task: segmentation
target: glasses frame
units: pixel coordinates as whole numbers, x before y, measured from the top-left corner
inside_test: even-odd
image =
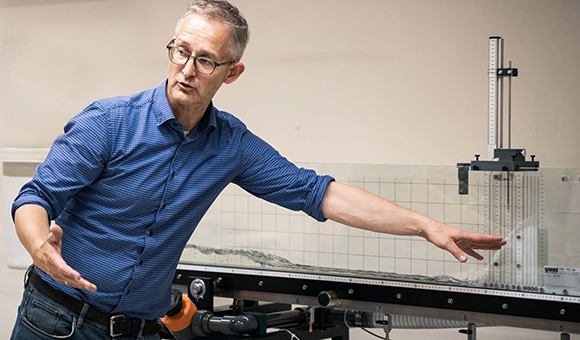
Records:
[[[214,73],[216,68],[220,66],[230,65],[231,64],[236,63],[236,60],[226,61],[228,62],[219,63],[211,59],[204,57],[198,57],[190,54],[186,52],[183,48],[174,46],[175,38],[174,38],[167,44],[166,48],[168,49],[168,57],[170,61],[176,65],[181,66],[185,66],[190,59],[193,59],[194,69],[198,72],[205,75],[210,75]],[[181,64],[176,63],[171,57],[172,50],[178,50],[181,49],[183,53],[187,56],[185,63]],[[199,59],[211,62],[213,64],[213,68],[211,72],[207,73],[200,70],[197,65],[197,60]]]

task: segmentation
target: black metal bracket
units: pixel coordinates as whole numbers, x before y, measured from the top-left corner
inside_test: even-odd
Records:
[[[468,195],[469,175],[469,170],[478,171],[505,171],[509,172],[528,171],[537,171],[539,167],[539,161],[535,161],[535,155],[531,155],[531,161],[527,161],[525,158],[525,149],[494,149],[494,160],[479,160],[480,155],[475,155],[476,160],[472,161],[469,163],[457,163],[458,173],[459,195]]]
[[[490,160],[480,161],[476,154],[476,160],[471,162],[471,170],[476,171],[537,171],[540,165],[539,161],[535,161],[535,155],[531,155],[531,161],[526,161],[525,156],[525,149],[494,149],[494,159]]]
[[[516,68],[501,68],[497,69],[497,76],[500,77],[517,77],[518,75],[518,69]]]
[[[188,286],[188,296],[194,303],[199,310],[207,310],[213,312],[214,310],[214,286],[215,278],[199,277],[199,280],[203,281],[205,288],[205,292],[201,298],[196,298],[194,293],[191,290],[190,284],[193,280],[189,281]]]
[[[459,189],[459,195],[467,195],[468,193],[469,181],[469,175],[470,163],[457,163],[458,171]]]

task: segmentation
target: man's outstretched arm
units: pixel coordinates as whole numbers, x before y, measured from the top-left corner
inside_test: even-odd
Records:
[[[332,181],[328,186],[322,205],[322,210],[324,217],[349,226],[376,232],[400,235],[420,236],[442,249],[448,251],[461,262],[467,261],[467,254],[479,260],[484,258],[474,250],[476,249],[489,250],[497,250],[507,243],[502,237],[469,232],[437,221],[413,211],[397,205],[371,193],[356,187]]]

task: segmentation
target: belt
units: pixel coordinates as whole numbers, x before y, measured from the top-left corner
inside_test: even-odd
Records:
[[[141,326],[142,319],[126,317],[122,314],[108,314],[103,312],[92,306],[90,306],[85,315],[85,319],[100,323],[109,329],[111,337],[123,336],[137,336]],[[54,288],[41,278],[34,267],[29,272],[28,280],[38,291],[75,313],[80,315],[85,303],[76,299],[61,291]],[[143,336],[152,335],[158,333],[161,326],[157,318],[153,320],[146,320],[142,334]]]

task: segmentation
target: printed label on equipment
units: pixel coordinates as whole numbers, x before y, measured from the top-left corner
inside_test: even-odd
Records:
[[[544,287],[546,293],[553,293],[563,295],[580,295],[580,269],[578,268],[548,266],[544,266]]]

